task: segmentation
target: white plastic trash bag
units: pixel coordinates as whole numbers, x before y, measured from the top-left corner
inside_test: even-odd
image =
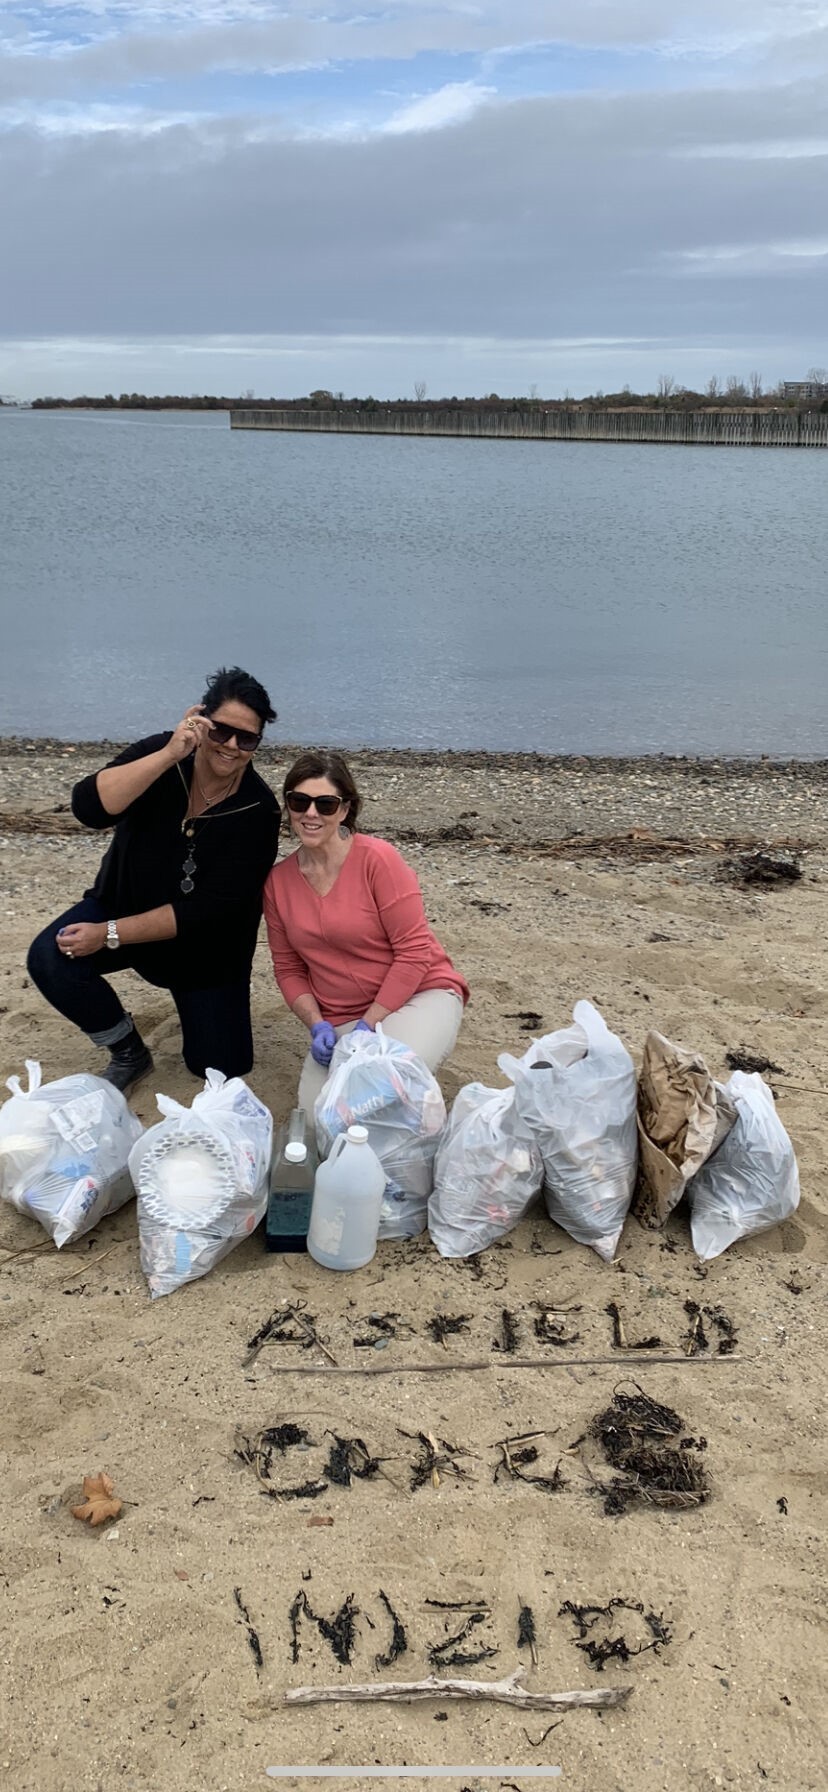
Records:
[[[337,1042],[327,1080],[314,1106],[319,1157],[326,1157],[336,1137],[354,1123],[367,1126],[370,1146],[382,1164],[387,1180],[380,1216],[379,1239],[397,1239],[416,1235],[425,1229],[435,1153],[447,1117],[441,1089],[425,1063],[412,1049],[385,1034],[379,1025],[374,1033],[363,1030],[347,1033]]]
[[[459,1090],[436,1154],[433,1191],[428,1204],[428,1227],[433,1242],[443,1257],[467,1257],[486,1248],[517,1225],[540,1190],[543,1179],[543,1162],[537,1146],[515,1111],[515,1089],[496,1090],[475,1082]]]
[[[693,1247],[701,1261],[713,1259],[735,1241],[779,1224],[797,1209],[800,1196],[798,1169],[792,1143],[777,1114],[772,1092],[760,1076],[736,1071],[724,1087],[737,1109],[737,1121],[723,1142],[688,1185]]]
[[[228,1081],[220,1071],[207,1069],[205,1086],[188,1109],[160,1094],[156,1098],[163,1119],[146,1132],[130,1154],[129,1168],[138,1196],[138,1219],[141,1263],[154,1299],[206,1274],[257,1226],[266,1211],[272,1143],[272,1118],[269,1110],[238,1077]]]
[[[0,1195],[22,1213],[39,1221],[58,1248],[77,1239],[132,1197],[132,1187],[126,1169],[130,1150],[143,1131],[140,1121],[131,1113],[121,1092],[101,1078],[83,1072],[43,1085],[40,1063],[27,1059],[28,1089],[22,1089],[19,1077],[8,1078],[7,1087],[13,1092],[0,1111]]]
[[[573,1025],[534,1042],[520,1060],[504,1053],[498,1059],[499,1066],[515,1085],[516,1110],[540,1149],[544,1167],[544,1196],[549,1217],[579,1242],[592,1247],[607,1262],[613,1258],[632,1199],[637,1171],[636,1075],[633,1060],[620,1039],[609,1030],[600,1013],[589,1003],[581,1000],[573,1010]]]

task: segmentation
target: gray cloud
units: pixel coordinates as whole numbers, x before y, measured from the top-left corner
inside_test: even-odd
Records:
[[[825,281],[814,258],[777,258],[778,277],[758,279],[762,245],[828,240],[828,193],[824,158],[757,158],[755,144],[828,133],[828,94],[818,82],[761,93],[535,100],[485,106],[468,121],[443,132],[355,141],[250,141],[247,124],[173,129],[153,138],[117,134],[55,141],[21,130],[0,139],[1,335],[341,332],[519,336],[621,336],[815,338],[824,332]],[[744,245],[753,252],[740,262],[687,260],[688,253]],[[722,159],[691,154],[712,143],[731,146]],[[754,147],[744,158],[733,150],[741,140]]]

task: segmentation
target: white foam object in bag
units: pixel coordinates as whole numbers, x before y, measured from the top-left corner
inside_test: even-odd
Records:
[[[572,1025],[534,1042],[521,1059],[502,1053],[498,1065],[514,1084],[516,1111],[531,1133],[542,1155],[544,1170],[544,1197],[549,1216],[578,1242],[592,1247],[606,1262],[613,1259],[634,1192],[637,1169],[636,1076],[632,1057],[592,1004],[582,1000],[575,1005]]]
[[[428,1208],[429,1233],[439,1253],[446,1257],[466,1257],[479,1252],[510,1231],[519,1222],[539,1192],[543,1179],[543,1162],[538,1147],[515,1111],[515,1089],[494,1090],[478,1082],[463,1087],[456,1097],[435,1157],[434,1186]]]
[[[326,1158],[335,1139],[353,1123],[367,1127],[369,1144],[383,1167],[387,1181],[382,1204],[378,1236],[380,1240],[414,1236],[425,1229],[435,1154],[446,1120],[446,1108],[438,1082],[422,1059],[410,1048],[385,1034],[379,1024],[374,1032],[359,1031],[343,1035],[335,1048],[328,1078],[314,1106],[319,1158]]]
[[[138,1220],[141,1264],[154,1299],[206,1274],[259,1224],[266,1210],[272,1142],[272,1115],[241,1078],[226,1079],[221,1072],[208,1068],[204,1087],[188,1108],[160,1094],[155,1098],[163,1119],[144,1134],[129,1156],[129,1168],[138,1196]]]
[[[132,1198],[132,1188],[127,1171],[128,1153],[143,1132],[140,1120],[130,1112],[123,1094],[103,1079],[84,1072],[43,1084],[40,1063],[27,1059],[28,1088],[24,1089],[18,1076],[9,1078],[6,1086],[13,1092],[0,1111],[0,1196],[25,1215],[38,1220],[59,1248],[78,1238]]]
[[[701,1261],[710,1261],[737,1240],[778,1225],[797,1209],[800,1196],[798,1168],[791,1141],[776,1112],[773,1094],[760,1075],[736,1071],[724,1087],[737,1109],[737,1120],[723,1142],[688,1185],[693,1247]]]

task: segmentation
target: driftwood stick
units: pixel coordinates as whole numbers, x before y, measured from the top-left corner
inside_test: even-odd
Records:
[[[301,1311],[294,1307],[288,1307],[288,1313],[304,1330],[308,1339],[314,1343],[323,1353],[331,1366],[338,1367],[337,1360],[319,1337],[314,1326],[307,1321]]]
[[[632,1691],[632,1686],[613,1687],[558,1693],[528,1693],[523,1686],[524,1672],[520,1669],[503,1680],[492,1683],[458,1679],[442,1679],[435,1675],[414,1682],[377,1682],[365,1685],[342,1685],[326,1687],[301,1687],[289,1690],[284,1695],[285,1705],[305,1705],[314,1703],[337,1702],[452,1700],[487,1700],[529,1710],[555,1710],[579,1707],[608,1708],[624,1704]]]
[[[584,1358],[490,1358],[468,1361],[389,1365],[367,1368],[358,1365],[332,1366],[327,1365],[287,1364],[270,1365],[270,1372],[275,1375],[326,1375],[359,1376],[366,1378],[396,1374],[441,1374],[487,1370],[539,1369],[549,1371],[578,1367],[609,1366],[619,1370],[620,1362],[618,1355]],[[734,1355],[703,1357],[639,1354],[633,1348],[625,1353],[625,1361],[641,1367],[663,1365],[730,1364],[740,1363],[746,1359]]]
[[[54,1278],[54,1282],[75,1280],[80,1276],[93,1270],[116,1249],[118,1245],[112,1245],[94,1258],[87,1259],[76,1269],[67,1274],[60,1275]]]
[[[54,1249],[53,1240],[49,1237],[28,1246],[12,1247],[0,1243],[0,1249],[10,1261],[50,1248]]]

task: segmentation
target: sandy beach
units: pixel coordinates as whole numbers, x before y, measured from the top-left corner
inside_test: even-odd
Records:
[[[727,1052],[761,1053],[799,1159],[803,1200],[794,1218],[699,1269],[683,1209],[657,1234],[630,1219],[612,1266],[572,1242],[536,1208],[501,1246],[464,1262],[443,1262],[426,1238],[382,1246],[366,1270],[336,1278],[305,1257],[266,1256],[259,1233],[203,1280],[151,1305],[139,1263],[134,1202],[59,1255],[33,1222],[0,1207],[0,1284],[6,1501],[0,1521],[6,1672],[0,1783],[12,1792],[184,1792],[265,1787],[268,1766],[383,1767],[456,1767],[447,1787],[532,1786],[521,1769],[557,1766],[572,1792],[711,1792],[721,1786],[807,1792],[824,1784],[824,1608],[826,1259],[828,1255],[828,819],[825,763],[582,760],[367,752],[350,756],[365,797],[365,827],[397,842],[421,876],[429,918],[473,989],[466,1021],[441,1081],[448,1102],[468,1080],[502,1084],[496,1056],[568,1021],[576,999],[590,997],[639,1060],[648,1027],[702,1051],[716,1077],[728,1076]],[[101,1066],[101,1056],[43,1003],[24,972],[28,940],[91,882],[103,845],[71,821],[70,785],[109,756],[103,747],[0,742],[0,1067],[4,1079],[38,1057],[46,1079]],[[608,1516],[598,1487],[611,1473],[587,1430],[614,1394],[636,1385],[679,1414],[710,1484],[704,1504],[665,1510],[644,1503]],[[632,1690],[623,1707],[541,1712],[484,1701],[283,1706],[286,1689],[424,1678],[431,1651],[467,1628],[438,1658],[488,1651],[479,1665],[432,1670],[497,1682],[523,1665],[530,1692]],[[291,1107],[305,1035],[280,1001],[261,941],[253,980],[257,1061],[249,1082],[281,1120]],[[131,1104],[146,1125],[156,1118],[155,1091],[189,1102],[197,1088],[179,1059],[177,1021],[166,993],[121,978],[156,1067]],[[268,1498],[240,1441],[287,1423],[307,1434],[273,1462],[276,1489],[326,1482],[318,1496]],[[741,888],[726,867],[755,845],[800,852],[800,882]],[[117,1523],[93,1531],[70,1516],[84,1475],[105,1469],[125,1503]],[[338,1486],[326,1470],[333,1440],[360,1438],[382,1471]],[[738,1342],[721,1355],[722,1328],[707,1317],[708,1348],[688,1356],[688,1301],[727,1316]],[[324,1343],[248,1343],[281,1305]],[[524,1474],[559,1483],[542,1487],[510,1471],[502,1442],[533,1434],[538,1454]],[[411,1489],[421,1435],[436,1439],[443,1466]],[[628,1341],[658,1335],[654,1349],[618,1348],[606,1306],[617,1304]],[[597,1669],[579,1643],[622,1636],[626,1644]],[[617,1602],[584,1636],[566,1607]],[[315,1617],[341,1637],[355,1613],[350,1664],[341,1663]],[[517,1641],[520,1606],[533,1610],[538,1665]],[[518,1325],[520,1368],[502,1350],[504,1307]],[[277,790],[291,752],[263,753],[261,769]],[[390,1607],[402,1623],[408,1646],[389,1666]],[[438,1314],[464,1321],[440,1343],[428,1331]],[[563,1336],[537,1337],[552,1310]]]

